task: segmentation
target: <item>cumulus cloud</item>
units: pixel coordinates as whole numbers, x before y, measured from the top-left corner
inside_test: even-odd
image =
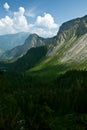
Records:
[[[35,24],[35,27],[33,29],[34,32],[40,35],[43,35],[44,37],[48,37],[51,36],[49,37],[56,35],[56,34],[58,30],[58,24],[56,24],[52,15],[48,13],[44,13],[44,15],[42,16],[37,16]]]
[[[20,7],[18,12],[14,12],[14,13],[12,18],[8,16],[7,16],[4,18],[0,19],[0,34],[13,33],[25,31],[29,30],[28,29],[28,23],[26,17],[24,15],[25,9],[22,7]]]
[[[35,33],[41,36],[46,37],[51,37],[55,35],[56,35],[56,34],[58,30],[53,30],[55,31],[51,30],[42,28],[34,27],[30,29],[31,31],[29,32],[34,33]]]
[[[8,11],[10,7],[8,3],[6,1],[5,4],[3,6],[6,11]]]
[[[41,36],[47,37],[52,36],[56,34],[58,30],[58,25],[56,24],[52,15],[48,13],[44,13],[44,15],[42,16],[37,16],[35,22],[31,23],[29,23],[29,21],[27,19],[25,14],[26,12],[24,7],[19,7],[18,11],[14,12],[13,15],[14,16],[5,16],[5,17],[0,19],[0,35],[7,34],[22,32],[26,31],[24,32],[36,33]]]
[[[0,19],[0,32],[1,36],[2,34],[15,33],[15,31],[13,27],[13,21],[9,16],[5,16],[7,17]]]
[[[19,13],[23,15],[24,15],[25,10],[24,7],[19,7]]]
[[[26,17],[24,16],[25,10],[23,7],[20,7],[18,12],[14,12],[13,22],[13,26],[16,31],[27,31],[28,27],[28,23]]]
[[[45,27],[51,29],[58,28],[58,26],[54,21],[54,19],[51,14],[47,13],[44,13],[44,16],[38,16],[36,22],[37,27],[38,26]]]

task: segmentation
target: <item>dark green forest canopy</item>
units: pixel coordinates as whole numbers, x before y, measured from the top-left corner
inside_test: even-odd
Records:
[[[14,130],[18,130],[22,128],[25,130],[31,129],[30,130],[36,129],[34,130],[56,130],[61,129],[59,130],[66,129],[75,130],[79,129],[81,130],[85,130],[87,126],[86,121],[87,123],[87,71],[79,71],[73,70],[60,75],[56,77],[51,81],[45,82],[43,78],[38,75],[36,76],[26,75],[25,73],[21,73],[10,71],[6,72],[0,71],[0,129],[3,130],[10,130],[8,129]]]

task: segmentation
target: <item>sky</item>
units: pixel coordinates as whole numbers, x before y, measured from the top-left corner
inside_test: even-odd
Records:
[[[41,36],[46,37],[51,37],[57,34],[58,31],[61,24],[67,21],[78,17],[83,17],[81,16],[87,15],[87,0],[0,0],[0,35],[9,34],[15,34],[13,33],[23,32],[36,33]]]

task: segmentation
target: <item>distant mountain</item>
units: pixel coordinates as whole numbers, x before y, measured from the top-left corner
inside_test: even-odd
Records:
[[[24,44],[25,40],[29,35],[29,33],[25,32],[20,32],[22,33],[12,34],[4,35],[0,35],[0,49],[4,51],[10,50],[11,49],[19,45],[20,45]]]
[[[36,34],[33,34],[29,35],[29,37],[25,40],[24,44],[16,47],[8,51],[7,51],[1,55],[1,60],[5,60],[8,59],[6,60],[16,59],[23,56],[23,55],[27,53],[27,52],[30,48],[35,47],[44,46],[46,44],[46,40],[45,39],[40,37]]]
[[[33,52],[34,50],[35,52],[35,48],[41,47],[45,46],[47,50],[43,59],[44,60],[39,61],[38,64],[35,64],[35,68],[33,65],[32,71],[34,70],[36,71],[45,69],[44,70],[51,72],[49,71],[54,71],[54,74],[62,70],[62,71],[66,69],[87,69],[87,64],[86,66],[87,60],[87,16],[84,16],[84,17],[71,20],[62,24],[56,36],[51,38],[47,38],[45,39],[41,37],[40,37],[36,34],[31,34],[26,40],[24,44],[16,47],[9,51],[8,51],[2,55],[3,60],[4,59],[8,58],[7,59],[21,58],[14,62],[15,64],[16,62],[16,67],[21,65],[24,61],[24,65],[25,64],[29,63],[27,66],[27,70],[28,70],[28,66],[30,64],[31,59],[29,56],[28,60],[25,60],[27,55],[32,48],[34,48]],[[37,53],[33,53],[35,54],[33,56],[37,57]],[[33,58],[32,61],[33,63]],[[25,68],[26,71],[26,66]]]

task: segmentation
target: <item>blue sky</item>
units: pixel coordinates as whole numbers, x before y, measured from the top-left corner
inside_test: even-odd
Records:
[[[11,33],[15,33],[20,32],[27,31],[31,33],[36,33],[41,36],[46,37],[50,37],[56,35],[56,34],[58,31],[60,25],[64,22],[70,20],[74,18],[81,17],[85,15],[87,15],[87,0],[0,0],[0,35]]]

